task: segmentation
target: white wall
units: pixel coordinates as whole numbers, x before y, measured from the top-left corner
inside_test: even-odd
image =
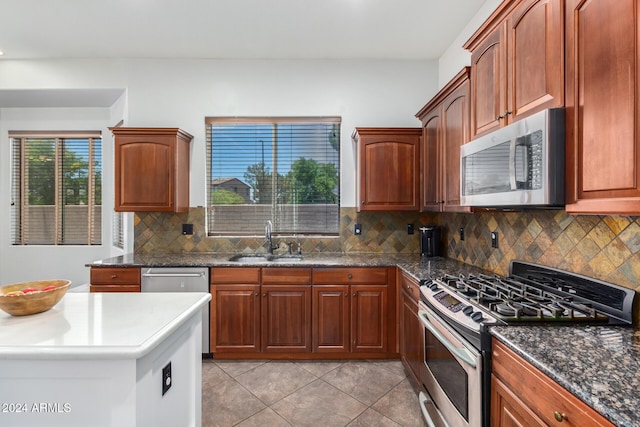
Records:
[[[341,157],[341,204],[348,207],[355,207],[355,164],[350,134],[355,126],[420,126],[414,115],[438,90],[437,61],[343,61],[184,60],[1,60],[0,65],[0,89],[91,89],[126,88],[126,94],[110,110],[95,112],[100,117],[92,117],[90,111],[78,113],[84,122],[100,121],[102,129],[115,124],[122,116],[127,126],[157,126],[180,127],[193,135],[190,202],[191,206],[203,206],[205,202],[205,138],[204,117],[209,116],[342,116]],[[41,276],[86,277],[85,262],[105,257],[114,252],[109,248],[88,249],[77,253],[71,248],[55,248],[56,255],[43,256],[45,248],[7,248],[8,210],[0,210],[0,256],[3,260],[0,275],[1,283]],[[72,127],[77,123],[65,115],[69,110],[29,111],[25,109],[2,112],[1,139],[0,199],[8,207],[8,194],[7,125],[16,130],[26,126],[55,129]],[[107,137],[111,133],[105,130],[104,149],[105,185],[113,180],[108,174],[112,167],[112,147]],[[107,210],[104,217],[110,230],[110,219]]]
[[[486,2],[482,5],[478,11],[439,59],[438,64],[438,88],[445,86],[464,66],[470,66],[470,53],[464,49],[462,47],[476,30],[481,26],[486,19],[502,2],[502,0],[486,0]]]

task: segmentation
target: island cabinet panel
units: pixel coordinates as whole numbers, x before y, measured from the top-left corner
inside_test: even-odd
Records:
[[[601,426],[612,427],[613,424],[572,394],[494,338],[492,352],[492,392],[491,403],[492,425],[497,427],[519,425],[525,426],[556,425],[581,427],[586,426]]]
[[[463,47],[471,51],[471,138],[487,133],[546,108],[564,106],[564,39],[563,0],[505,0]]]
[[[213,324],[210,330],[211,351],[215,353],[234,352],[243,352],[253,353],[261,351],[260,338],[260,316],[261,310],[260,285],[244,284],[216,284],[211,286],[212,306],[211,319]]]
[[[469,208],[460,206],[460,147],[469,140],[469,110],[470,106],[469,77],[469,68],[465,67],[415,115],[423,123],[422,163],[423,167],[422,186],[422,211],[447,212],[470,212]]]
[[[140,292],[141,274],[141,269],[136,267],[104,268],[92,267],[90,270],[90,292]]]
[[[640,85],[638,67],[640,56],[640,43],[637,37],[640,19],[640,6],[636,0],[626,0],[607,2],[567,0],[566,5],[566,39],[567,61],[566,89],[567,99],[566,117],[567,165],[567,213],[640,214],[640,119],[638,115]]]
[[[189,160],[191,135],[177,128],[110,128],[114,135],[115,165],[115,211],[128,212],[187,212],[189,208]]]
[[[410,374],[410,378],[420,387],[422,387],[422,383],[420,379],[420,372],[424,359],[424,345],[423,328],[418,315],[418,302],[420,298],[420,292],[418,282],[404,272],[400,274],[401,299],[400,312],[400,356],[404,366]]]
[[[357,187],[358,211],[419,211],[420,143],[422,132],[420,128],[356,128],[352,137],[357,146]]]

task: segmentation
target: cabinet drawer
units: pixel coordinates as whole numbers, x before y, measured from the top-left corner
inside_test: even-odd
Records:
[[[101,292],[99,293],[106,292],[141,292],[141,286],[133,284],[129,285],[93,285],[93,283],[90,287],[90,292],[92,293]]]
[[[420,292],[419,283],[414,278],[403,272],[401,274],[401,286],[404,291],[415,301],[420,301]]]
[[[232,267],[222,267],[218,268],[210,268],[210,283],[214,284],[218,283],[223,284],[260,284],[260,268],[248,268],[244,267],[240,268]]]
[[[262,284],[311,284],[311,268],[290,268],[284,267],[282,268],[262,268]]]
[[[355,268],[324,268],[314,269],[313,274],[313,284],[387,284],[387,268],[381,268],[357,267]]]
[[[554,416],[562,414],[567,417],[562,421],[562,425],[571,426],[614,426],[611,423],[590,407],[537,369],[525,361],[501,343],[493,339],[492,368],[493,374],[505,383],[512,392],[521,399],[523,403],[535,413],[548,425],[555,425],[559,423]]]
[[[91,268],[90,275],[90,281],[92,285],[116,285],[120,284],[135,285],[140,285],[140,268],[128,268]]]

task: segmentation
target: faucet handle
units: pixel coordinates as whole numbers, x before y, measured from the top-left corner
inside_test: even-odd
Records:
[[[297,245],[297,254],[300,255],[302,254],[301,244],[298,240]]]

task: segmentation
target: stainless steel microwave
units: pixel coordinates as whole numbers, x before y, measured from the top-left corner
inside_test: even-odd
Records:
[[[565,141],[565,131],[564,108],[545,110],[511,124],[461,146],[461,202],[462,206],[508,208],[543,207],[564,207]]]

